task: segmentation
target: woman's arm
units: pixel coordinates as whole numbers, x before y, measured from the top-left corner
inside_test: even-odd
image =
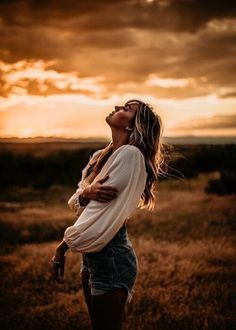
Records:
[[[111,194],[111,197],[109,197],[109,200],[105,200],[106,203],[116,197],[117,191],[117,189],[112,187],[106,186],[102,186],[102,182],[103,183],[110,177],[106,176],[105,177],[99,180],[93,184],[89,185],[87,189],[86,187],[80,195],[81,200],[82,198],[86,201],[90,201],[90,197],[95,200],[97,199],[101,190],[102,192],[104,188],[106,188],[106,192]],[[63,239],[60,244],[57,246],[55,256],[53,257],[57,258],[54,260],[60,260],[62,256],[64,256],[66,252],[67,252],[69,248],[67,244]],[[108,197],[105,198],[108,199]]]
[[[61,255],[59,256],[63,255],[64,256],[67,251],[68,251],[69,247],[63,239],[60,244],[57,246],[56,250],[56,254]]]
[[[131,214],[138,205],[142,194],[145,188],[147,175],[145,167],[145,160],[140,150],[136,146],[126,145],[119,153],[110,165],[106,173],[101,173],[101,175],[108,174],[109,178],[106,183],[118,189],[118,196],[110,202],[105,204],[98,201],[91,200],[83,212],[73,226],[68,227],[65,232],[63,239],[67,244],[72,252],[97,252],[111,240],[122,225],[127,217]]]
[[[83,190],[80,194],[78,198],[79,198],[79,205],[83,207],[84,207],[89,204],[90,198],[88,196],[88,192],[87,194],[85,190]],[[86,196],[88,197],[85,197]]]
[[[89,167],[89,165],[90,161],[94,159],[102,150],[103,149],[100,149],[95,152],[94,152],[89,161],[85,167],[82,171],[81,179],[78,184],[78,188],[73,195],[69,198],[68,202],[69,208],[77,213],[85,208],[88,204],[90,200],[90,199],[88,196],[87,192],[84,192],[83,181],[85,177],[87,170]]]

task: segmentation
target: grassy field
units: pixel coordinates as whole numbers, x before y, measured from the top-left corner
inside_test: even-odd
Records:
[[[203,191],[204,183],[209,175],[202,175],[197,178],[184,182],[162,182],[159,187],[158,201],[155,212],[136,211],[128,225],[129,235],[139,259],[139,274],[135,289],[134,299],[126,310],[126,329],[233,329],[234,316],[233,306],[235,270],[234,266],[235,247],[233,234],[235,227],[235,196],[224,196],[206,195]],[[1,283],[3,287],[1,324],[3,329],[43,329],[47,328],[68,329],[89,329],[89,321],[82,293],[79,275],[80,254],[70,253],[67,258],[65,278],[67,282],[63,285],[52,282],[50,271],[50,260],[58,241],[53,240],[63,234],[64,229],[75,221],[75,216],[67,208],[66,201],[71,192],[54,187],[42,201],[39,194],[37,200],[26,202],[7,202],[1,204],[1,224],[9,240],[2,246],[1,261]],[[22,197],[30,192],[20,191]],[[24,244],[24,240],[29,242]]]
[[[204,189],[209,179],[217,178],[219,173],[215,171],[186,180],[169,180],[160,182],[157,193],[157,203],[154,212],[138,210],[134,213],[128,224],[129,235],[139,260],[139,274],[137,279],[133,301],[126,306],[125,324],[124,329],[129,330],[145,329],[235,329],[235,280],[236,276],[235,259],[235,232],[236,194],[221,196],[206,193]],[[0,205],[1,253],[1,314],[0,323],[1,329],[91,329],[86,307],[82,291],[79,273],[81,254],[69,253],[66,261],[64,286],[55,282],[51,278],[51,258],[58,243],[61,239],[65,228],[75,222],[77,216],[67,207],[67,200],[74,191],[72,187],[56,185],[45,191],[26,188],[8,188],[5,192]]]

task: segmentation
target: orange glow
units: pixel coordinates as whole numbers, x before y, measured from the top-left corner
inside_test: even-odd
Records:
[[[85,1],[73,1],[68,5],[62,1],[40,1],[33,2],[27,1],[5,1],[1,4],[2,14],[0,18],[1,39],[0,48],[0,137],[18,136],[29,137],[39,136],[74,137],[109,137],[111,132],[104,118],[115,106],[131,99],[140,99],[150,104],[163,120],[163,136],[199,135],[228,136],[235,135],[236,125],[236,101],[235,72],[236,58],[234,53],[235,45],[236,22],[233,1],[226,5],[218,1],[214,2],[214,8],[202,6],[201,1],[193,0],[183,0],[179,6],[175,0],[166,0],[114,1],[111,6],[109,1],[95,1],[94,5]]]
[[[132,98],[142,99],[153,106],[154,110],[161,116],[164,127],[164,136],[198,135],[225,136],[236,136],[236,131],[235,127],[221,127],[230,115],[235,114],[235,98],[220,99],[215,94],[178,100],[169,98],[158,98],[148,94],[128,93],[122,93],[122,89],[134,89],[136,83],[132,82],[117,85],[118,94],[111,95],[106,87],[104,77],[100,76],[79,78],[75,73],[59,73],[48,68],[53,62],[46,62],[40,61],[32,62],[20,61],[11,65],[3,63],[4,78],[7,82],[7,87],[11,89],[10,96],[1,99],[0,123],[0,137],[21,137],[50,136],[72,138],[103,137],[108,138],[111,131],[104,118],[113,110],[115,105],[123,103]],[[165,89],[176,87],[180,89],[192,84],[194,79],[163,79],[151,73],[144,84],[152,86],[159,86]],[[27,89],[28,81],[37,81],[38,94],[30,95]],[[208,126],[201,127],[207,120]],[[49,90],[48,96],[42,94]],[[54,87],[52,95],[49,91]],[[220,113],[224,117],[219,117]],[[211,127],[215,125],[219,127]]]

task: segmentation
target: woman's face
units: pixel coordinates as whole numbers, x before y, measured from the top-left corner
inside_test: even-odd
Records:
[[[119,128],[126,128],[126,127],[131,125],[134,119],[139,106],[135,103],[130,103],[132,104],[127,104],[120,106],[115,106],[115,110],[106,117],[106,122],[111,126]]]

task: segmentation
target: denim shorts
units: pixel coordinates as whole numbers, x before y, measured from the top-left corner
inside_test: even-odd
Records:
[[[131,301],[134,291],[134,286],[139,268],[137,257],[128,236],[126,222],[120,229],[109,243],[98,252],[88,253],[82,253],[82,259],[80,273],[86,269],[89,273],[89,278],[88,282],[92,295],[99,295],[117,288],[126,288],[128,295],[128,302]]]

